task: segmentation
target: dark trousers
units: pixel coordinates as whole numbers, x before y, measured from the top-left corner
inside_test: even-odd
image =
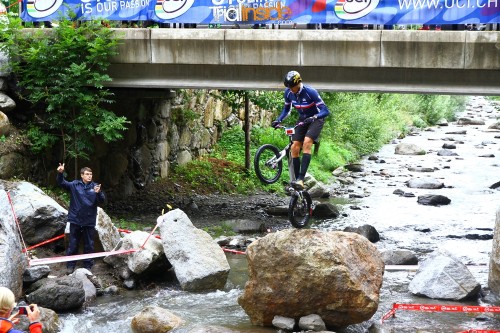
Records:
[[[84,254],[94,253],[94,242],[95,226],[81,226],[70,222],[69,245],[66,255],[74,255],[78,254],[79,246],[82,239],[84,244],[83,249]],[[92,259],[84,259],[83,262],[84,268],[91,269],[94,263]],[[67,262],[67,268],[74,268],[76,265],[76,261]]]

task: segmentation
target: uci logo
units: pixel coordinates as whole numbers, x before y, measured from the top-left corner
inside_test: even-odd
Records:
[[[377,7],[380,0],[339,0],[335,6],[335,12],[337,16],[341,19],[348,20],[352,20],[360,18],[368,14]]]
[[[28,0],[26,6],[27,11],[28,15],[34,18],[41,18],[49,16],[56,12],[59,8],[63,2],[63,0]]]
[[[155,7],[155,11],[156,15],[161,19],[172,19],[177,17],[183,14],[194,4],[194,0],[157,0]]]

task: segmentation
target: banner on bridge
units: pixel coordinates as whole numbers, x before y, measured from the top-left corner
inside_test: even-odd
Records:
[[[70,0],[22,0],[22,12],[21,16],[24,21],[38,21],[57,20],[62,17],[68,17],[71,12],[76,13],[77,20],[94,20],[98,19],[128,21],[153,21],[163,23],[185,23],[225,25],[244,24],[299,24],[312,23],[392,25],[401,24],[453,24],[500,23],[500,0],[285,0],[281,1],[269,0]]]

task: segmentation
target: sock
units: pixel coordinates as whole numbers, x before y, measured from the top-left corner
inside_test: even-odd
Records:
[[[311,158],[311,154],[304,153],[302,156],[302,161],[299,175],[298,179],[304,179],[307,172],[308,167],[310,163]]]
[[[300,163],[301,165],[300,157],[296,157],[298,158],[292,158],[294,173],[294,177],[296,180],[300,172]]]

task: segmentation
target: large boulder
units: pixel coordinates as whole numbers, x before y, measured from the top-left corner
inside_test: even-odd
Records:
[[[6,136],[9,134],[10,130],[10,122],[8,118],[4,113],[0,111],[0,136]]]
[[[122,265],[116,261],[124,261],[124,263],[130,271],[136,274],[140,274],[156,264],[164,264],[165,259],[162,242],[158,239],[146,232],[142,231],[135,231],[124,236],[116,250],[125,250],[140,249],[144,244],[144,248],[139,251],[126,255],[113,256],[104,258],[106,262],[111,263],[113,266],[118,267]],[[157,261],[164,261],[161,263],[157,263]]]
[[[435,299],[442,299],[458,301],[476,297],[481,290],[481,286],[475,279],[467,267],[451,254],[443,249],[436,250],[425,260],[420,264],[416,274],[410,283],[409,288],[410,292],[419,296],[424,296]]]
[[[99,240],[104,252],[112,251],[118,244],[121,239],[120,234],[118,230],[109,217],[102,208],[98,207],[98,211],[96,225],[96,230]]]
[[[425,155],[426,151],[420,147],[414,144],[404,143],[399,143],[395,148],[395,154],[400,155]]]
[[[430,177],[424,177],[420,178],[413,178],[408,181],[407,180],[407,185],[409,188],[430,189],[440,189],[444,187],[444,183],[434,178]]]
[[[0,92],[0,111],[4,113],[8,113],[14,109],[15,109],[16,105],[16,104],[14,101],[14,100],[4,93]]]
[[[172,265],[175,271],[175,274],[183,290],[195,291],[219,289],[223,289],[226,283],[230,268],[228,261],[223,251],[207,232],[196,228],[182,210],[176,209],[159,217],[157,221],[161,232],[161,237],[165,254],[168,260]]]
[[[23,272],[25,271],[28,263],[26,258],[22,251],[22,245],[14,216],[7,192],[0,188],[0,286],[7,287],[12,290],[17,299],[20,297],[22,293]]]
[[[489,272],[488,281],[488,285],[492,292],[497,293],[495,294],[500,295],[500,207],[496,213],[496,219],[494,233],[492,248],[490,259]]]
[[[69,276],[65,276],[61,278],[51,279],[43,279],[36,282],[29,287],[26,292],[26,298],[29,303],[33,303],[56,311],[67,311],[81,308],[85,301],[85,291],[82,282],[76,278]]]
[[[159,307],[151,306],[147,306],[143,310],[133,317],[131,324],[132,331],[135,333],[145,333],[168,332],[184,324],[184,321],[179,317],[167,310]]]
[[[298,319],[311,314],[318,314],[328,327],[339,327],[362,322],[371,318],[378,308],[379,296],[384,270],[384,264],[376,247],[365,238],[357,234],[334,231],[305,230],[290,229],[270,234],[252,243],[247,249],[247,256],[249,271],[249,278],[242,296],[238,299],[238,303],[243,307],[254,325],[271,326],[273,318],[277,315]]]
[[[36,244],[62,234],[65,228],[66,222],[67,211],[54,200],[33,184],[26,182],[12,182],[0,180],[0,190],[10,190],[10,194],[13,204],[15,213],[19,222],[24,241],[29,245]],[[0,201],[0,206],[8,205],[8,201]]]

